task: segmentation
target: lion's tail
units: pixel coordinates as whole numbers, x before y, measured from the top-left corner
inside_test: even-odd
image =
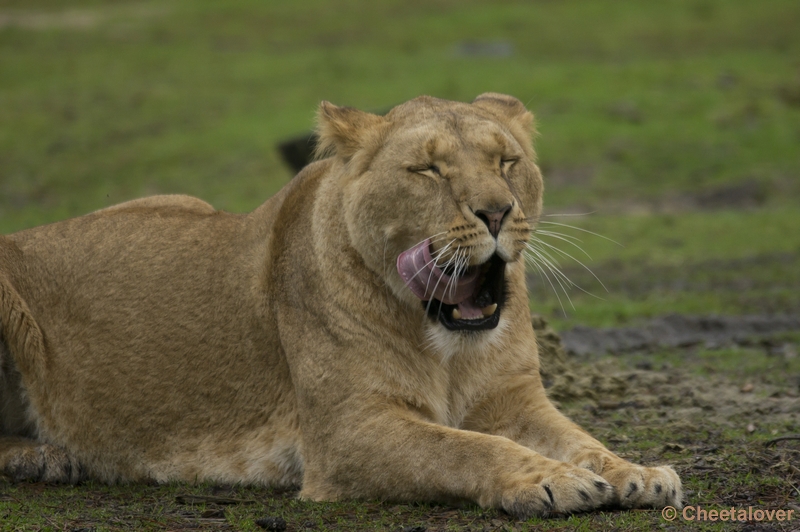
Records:
[[[28,306],[17,291],[4,270],[3,254],[0,252],[0,342],[3,342],[14,358],[15,365],[25,374],[33,377],[38,382],[43,382],[45,367],[45,345],[43,333],[34,318]],[[0,234],[0,247],[4,244]]]

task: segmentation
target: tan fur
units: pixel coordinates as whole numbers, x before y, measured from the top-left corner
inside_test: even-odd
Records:
[[[522,251],[541,208],[542,182],[531,145],[532,117],[518,100],[504,95],[484,94],[470,104],[421,97],[395,108],[385,118],[323,102],[319,112],[320,150],[331,157],[308,166],[278,194],[248,216],[220,212],[201,201],[183,196],[144,198],[73,219],[0,238],[0,416],[0,469],[12,477],[70,481],[89,476],[107,481],[152,479],[302,486],[301,496],[308,499],[377,498],[397,500],[467,500],[522,516],[589,510],[614,502],[625,507],[681,505],[681,482],[671,468],[642,468],[622,460],[561,415],[547,399],[539,377],[536,339],[530,323]],[[433,249],[440,251],[451,240],[469,252],[470,265],[481,264],[495,253],[507,261],[508,298],[496,329],[471,333],[450,331],[426,316],[424,306],[403,283],[394,265],[400,252],[435,234]],[[496,240],[474,212],[512,205]]]

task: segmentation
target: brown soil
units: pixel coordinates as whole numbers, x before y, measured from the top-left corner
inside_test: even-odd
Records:
[[[771,351],[777,352],[784,349],[793,349],[780,340],[774,340],[777,333],[800,331],[800,316],[792,315],[720,316],[687,316],[674,314],[649,320],[635,327],[609,328],[601,329],[579,326],[563,332],[561,336],[565,349],[569,354],[584,357],[591,355],[616,354],[634,352],[650,352],[661,349],[686,348],[701,346],[710,349],[737,345],[742,346],[762,345]]]

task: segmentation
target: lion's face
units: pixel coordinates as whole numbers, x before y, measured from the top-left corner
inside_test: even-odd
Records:
[[[333,148],[346,165],[342,176],[344,216],[352,243],[370,269],[380,274],[398,298],[421,309],[448,330],[477,331],[492,329],[498,326],[506,296],[506,269],[520,266],[521,256],[530,235],[531,225],[540,212],[542,183],[530,143],[531,116],[518,100],[505,96],[489,94],[467,104],[422,97],[395,108],[385,118],[323,104],[320,130],[323,147]]]

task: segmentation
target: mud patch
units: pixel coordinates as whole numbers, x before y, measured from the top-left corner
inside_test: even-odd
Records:
[[[692,356],[678,352],[673,359],[684,363],[662,363],[658,366],[647,358],[643,360],[629,355],[602,356],[622,346],[641,353],[643,349],[681,349],[708,341],[716,346],[730,342],[752,345],[755,341],[762,345],[779,332],[800,330],[800,318],[732,317],[688,317],[676,315],[654,320],[639,328],[599,330],[584,327],[564,333],[562,341],[541,316],[533,316],[532,320],[540,345],[541,374],[549,396],[556,401],[579,406],[580,418],[588,412],[594,417],[603,417],[603,412],[619,411],[638,421],[646,419],[686,428],[706,425],[713,419],[714,424],[749,434],[762,430],[778,433],[800,431],[800,378],[771,378],[769,372],[790,370],[798,364],[798,354],[792,343],[783,342],[783,351],[764,351],[742,352],[741,357],[761,357],[765,361],[763,374],[754,370],[744,375],[740,372],[709,369],[700,373],[691,370],[702,363]],[[584,355],[597,355],[588,359],[574,355],[576,347]]]
[[[763,344],[769,347],[782,348],[783,343],[769,342],[777,333],[800,331],[800,316],[794,315],[762,316],[687,316],[675,314],[650,320],[636,327],[608,328],[600,329],[583,326],[577,326],[562,333],[561,337],[565,351],[572,355],[583,356],[636,352],[648,352],[660,349],[686,348],[700,346],[710,349],[734,346],[750,346],[756,344]]]
[[[541,371],[549,395],[565,414],[626,459],[646,465],[671,464],[684,481],[685,504],[720,509],[747,507],[800,511],[800,501],[796,487],[800,481],[800,468],[796,466],[800,451],[800,378],[776,378],[775,373],[798,374],[797,352],[791,349],[780,358],[762,349],[734,348],[731,353],[740,360],[760,357],[765,362],[758,371],[697,370],[705,364],[694,355],[694,342],[742,342],[756,334],[762,342],[781,336],[779,331],[796,330],[798,317],[774,319],[766,317],[697,317],[671,316],[648,322],[640,328],[629,327],[623,330],[581,330],[580,345],[594,355],[619,345],[672,350],[673,363],[654,363],[655,356],[626,353],[585,357],[574,356],[541,316],[532,317],[540,341]],[[794,523],[749,523],[727,523],[724,530],[796,531]],[[674,522],[670,530],[695,530],[698,523]],[[663,528],[663,521],[654,520],[648,529]],[[622,340],[626,335],[637,338],[637,342]]]
[[[767,185],[754,179],[748,179],[738,183],[721,185],[692,195],[685,196],[684,201],[690,206],[705,210],[722,209],[746,209],[759,207],[765,203],[768,197]]]

